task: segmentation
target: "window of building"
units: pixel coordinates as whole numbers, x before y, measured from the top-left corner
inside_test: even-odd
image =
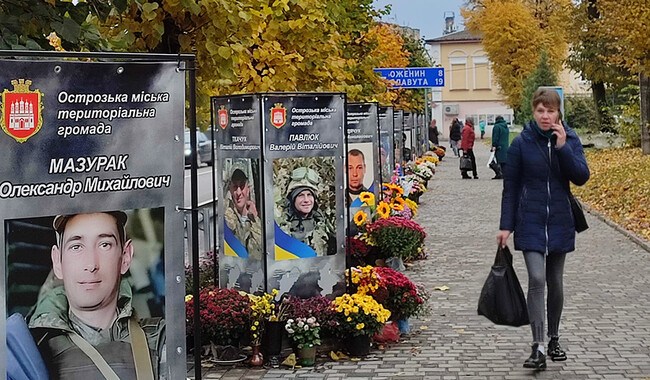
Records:
[[[473,70],[474,78],[473,89],[491,89],[491,75],[489,65],[489,59],[485,56],[473,56]]]
[[[451,70],[450,75],[450,90],[457,90],[461,89],[464,90],[468,89],[467,56],[453,56],[449,58]]]

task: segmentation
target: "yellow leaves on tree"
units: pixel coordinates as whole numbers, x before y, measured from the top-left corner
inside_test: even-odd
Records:
[[[616,223],[650,240],[650,156],[642,154],[640,148],[626,148],[622,149],[608,149],[597,151],[587,151],[586,156],[591,172],[591,179],[582,187],[573,187],[572,191],[580,200],[586,202],[590,207],[603,214]]]
[[[561,64],[567,53],[566,30],[570,0],[485,0],[471,9],[463,9],[462,13],[467,28],[474,33],[482,35],[484,48],[492,64],[492,70],[508,104],[515,109],[519,107],[523,87],[523,81],[535,68],[542,50],[547,51],[550,65],[557,71],[561,68]]]
[[[647,76],[650,75],[650,38],[648,38],[648,25],[650,25],[650,5],[647,1],[629,0],[598,0],[596,4],[601,17],[596,22],[597,31],[601,35],[616,41],[614,45],[617,53],[601,57],[610,62],[620,65],[634,73],[643,73]]]

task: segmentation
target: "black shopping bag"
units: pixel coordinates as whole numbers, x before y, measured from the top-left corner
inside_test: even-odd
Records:
[[[526,300],[520,284],[512,265],[512,256],[507,246],[503,248],[499,246],[494,263],[482,289],[478,304],[478,314],[486,317],[496,324],[514,326],[518,327],[529,323]]]

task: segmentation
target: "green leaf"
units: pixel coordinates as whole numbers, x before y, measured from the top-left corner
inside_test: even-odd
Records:
[[[143,13],[143,18],[150,21],[156,18],[156,14],[155,10],[159,7],[157,3],[146,3],[142,5]]]
[[[231,49],[228,47],[224,46],[220,46],[218,49],[218,53],[221,57],[225,59],[229,59],[231,55]]]
[[[79,38],[81,31],[81,26],[69,18],[63,18],[63,22],[53,22],[52,26],[58,35],[64,40],[71,43],[75,44],[79,42]]]

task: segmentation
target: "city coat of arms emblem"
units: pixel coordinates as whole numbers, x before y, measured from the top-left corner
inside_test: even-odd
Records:
[[[218,111],[218,121],[221,128],[224,129],[227,127],[228,123],[228,112],[223,105],[222,105]]]
[[[286,123],[286,111],[287,111],[285,107],[283,107],[282,103],[276,103],[274,107],[271,110],[270,120],[272,125],[279,129]]]
[[[19,79],[10,81],[14,88],[13,92],[6,89],[1,94],[1,103],[0,124],[4,132],[13,138],[18,142],[22,143],[34,135],[41,129],[42,123],[42,98],[43,94],[38,89],[30,91],[31,80]]]

